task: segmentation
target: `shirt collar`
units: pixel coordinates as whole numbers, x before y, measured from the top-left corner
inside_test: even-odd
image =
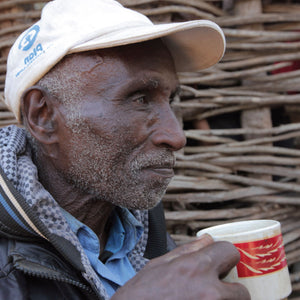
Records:
[[[132,251],[142,235],[143,231],[143,226],[133,215],[127,208],[117,207],[116,208],[111,217],[112,219],[112,226],[111,226],[105,250],[112,252],[114,255],[120,256],[125,255],[131,251]],[[62,212],[66,219],[71,229],[78,237],[84,235],[84,244],[88,241],[93,243],[89,243],[89,251],[93,251],[98,252],[99,256],[100,248],[100,244],[97,236],[94,231],[74,217],[69,213],[62,208]],[[83,240],[80,238],[80,243],[82,244],[83,248],[87,248],[83,244]]]

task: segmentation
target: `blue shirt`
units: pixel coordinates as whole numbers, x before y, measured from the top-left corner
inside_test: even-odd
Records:
[[[92,266],[100,278],[105,287],[108,294],[111,297],[119,287],[123,285],[136,274],[127,256],[128,253],[132,251],[143,233],[143,227],[129,211],[128,209],[122,208],[117,208],[112,216],[112,224],[105,249],[105,251],[109,251],[111,255],[104,264],[99,258],[100,250],[100,243],[96,234],[87,226],[82,223],[67,212],[63,210],[62,211],[72,230],[77,236]]]

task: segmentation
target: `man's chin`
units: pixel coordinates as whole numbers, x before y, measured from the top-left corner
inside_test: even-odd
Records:
[[[88,190],[88,194],[92,195],[100,201],[105,201],[110,203],[116,206],[124,207],[129,209],[146,210],[150,209],[156,206],[162,199],[165,193],[170,180],[164,180],[160,182],[152,182],[145,186],[143,186],[144,182],[140,182],[131,181],[132,184],[127,184],[125,188],[123,183],[120,183],[117,188],[113,189],[108,189],[104,190],[96,187],[93,189],[91,184]]]
[[[141,197],[135,201],[130,201],[132,202],[128,203],[127,208],[132,209],[144,210],[148,210],[154,208],[162,199],[165,193],[165,190],[162,191],[158,193],[153,193],[145,195],[147,196]]]
[[[154,192],[153,190],[148,193],[135,194],[135,196],[125,197],[124,196],[120,198],[115,198],[111,200],[113,201],[108,201],[117,206],[126,207],[124,208],[139,210],[148,210],[156,206],[162,199],[165,193],[165,189],[162,191],[156,191]]]

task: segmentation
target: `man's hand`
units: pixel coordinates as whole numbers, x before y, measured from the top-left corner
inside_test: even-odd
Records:
[[[134,277],[118,290],[112,298],[112,300],[130,299],[133,300],[168,300],[206,300],[250,300],[250,295],[244,286],[236,283],[226,283],[221,280],[239,261],[239,253],[235,247],[230,243],[226,242],[213,242],[212,238],[208,235],[204,235],[197,240],[179,247],[165,255],[151,261]]]

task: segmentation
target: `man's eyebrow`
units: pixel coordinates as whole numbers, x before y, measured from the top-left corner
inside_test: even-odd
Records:
[[[148,89],[146,88],[152,88],[156,89],[157,88],[161,85],[160,80],[152,77],[144,77],[139,80],[139,84],[141,84],[142,88]]]
[[[163,86],[163,82],[158,78],[152,78],[154,77],[146,78],[148,77],[140,79],[140,83],[142,84],[142,88],[147,89],[147,88],[151,89],[153,88],[155,89],[161,87],[159,86]],[[179,83],[178,83],[172,91],[172,95],[174,96],[178,95],[179,96],[181,92],[181,87]]]

